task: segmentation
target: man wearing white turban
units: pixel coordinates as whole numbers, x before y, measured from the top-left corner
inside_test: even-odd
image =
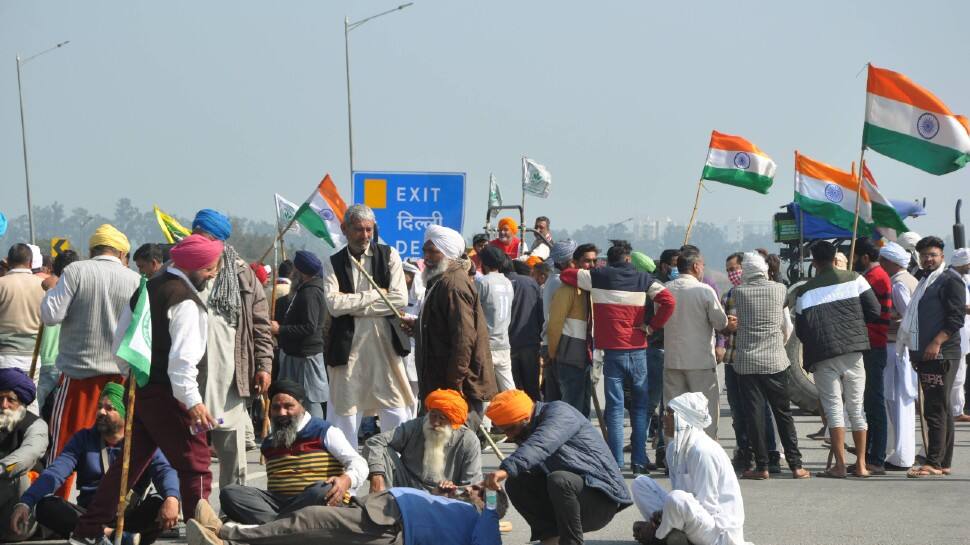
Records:
[[[970,422],[970,415],[964,414],[966,399],[965,388],[967,368],[967,360],[970,355],[970,316],[966,316],[961,335],[961,350],[962,354],[957,367],[953,385],[951,389],[950,399],[952,414],[956,422]],[[961,275],[965,283],[970,284],[970,249],[966,248],[955,249],[951,264],[953,269]],[[968,291],[967,305],[970,305],[970,291]]]
[[[888,332],[887,363],[884,375],[885,395],[889,421],[889,431],[890,439],[887,445],[887,455],[884,467],[888,471],[907,471],[915,461],[915,404],[917,397],[917,376],[909,361],[908,351],[897,352],[896,340],[902,317],[909,305],[913,293],[919,281],[907,270],[912,255],[896,242],[888,242],[880,249],[879,262],[890,276],[891,286],[892,308]]]
[[[720,445],[703,431],[712,421],[706,397],[700,392],[687,392],[669,401],[663,420],[663,431],[668,440],[666,455],[673,490],[669,494],[648,476],[640,476],[632,484],[633,499],[647,521],[634,524],[634,538],[645,544],[652,543],[653,538],[666,539],[667,543],[685,542],[684,537],[693,545],[743,545],[744,508],[739,484],[729,457]]]

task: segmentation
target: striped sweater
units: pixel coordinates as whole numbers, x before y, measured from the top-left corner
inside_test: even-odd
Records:
[[[329,450],[327,437],[332,428],[331,424],[322,419],[311,417],[305,413],[308,418],[298,433],[296,439],[290,447],[275,447],[272,442],[272,435],[265,438],[261,446],[261,452],[266,461],[267,479],[267,487],[270,492],[286,496],[295,496],[314,484],[345,473],[345,465]],[[363,476],[366,476],[366,462],[353,452],[363,466]],[[360,475],[352,479],[352,488],[359,484]]]

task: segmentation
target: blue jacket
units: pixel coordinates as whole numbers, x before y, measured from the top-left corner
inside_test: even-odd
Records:
[[[103,446],[101,435],[96,428],[92,427],[80,431],[73,435],[61,453],[24,493],[20,501],[32,509],[40,499],[54,493],[73,472],[77,472],[78,506],[87,507],[108,467],[102,467],[101,450]],[[134,488],[137,494],[147,488],[150,479],[161,497],[171,497],[180,498],[178,475],[161,452],[156,449],[147,470]],[[121,456],[123,443],[107,448],[107,454],[109,465],[117,458]]]
[[[479,513],[477,509],[468,503],[458,500],[432,495],[425,491],[407,488],[392,488],[388,491],[393,496],[401,514],[404,540],[404,545],[501,545],[498,516],[495,511],[486,509]]]
[[[564,470],[583,476],[586,486],[601,491],[618,504],[620,510],[632,504],[628,489],[616,463],[601,435],[594,429],[589,420],[573,407],[560,400],[546,403],[536,401],[529,427],[529,435],[499,466],[512,478],[522,473],[539,471],[547,474],[556,471]]]

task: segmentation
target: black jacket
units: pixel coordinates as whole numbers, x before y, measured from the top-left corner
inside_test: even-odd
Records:
[[[967,287],[959,273],[950,268],[943,272],[937,280],[927,288],[918,305],[919,339],[916,339],[918,350],[910,352],[912,362],[921,362],[924,350],[941,331],[946,332],[950,337],[941,344],[940,359],[959,359],[961,355],[960,334],[965,321],[966,295]],[[920,279],[928,274],[921,270]]]
[[[512,272],[506,275],[513,285],[513,299],[511,309],[511,317],[508,334],[510,346],[512,350],[535,347],[537,350],[541,342],[541,335],[544,321],[541,290],[537,282],[528,276]]]
[[[323,330],[326,307],[323,279],[319,277],[315,277],[298,287],[291,303],[286,311],[284,320],[280,325],[278,339],[280,349],[289,356],[306,357],[322,353],[324,349],[324,341]]]

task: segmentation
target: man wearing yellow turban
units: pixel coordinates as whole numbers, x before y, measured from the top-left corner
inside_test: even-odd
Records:
[[[562,545],[578,545],[583,543],[583,532],[598,530],[606,526],[618,512],[633,503],[623,478],[602,436],[580,412],[563,401],[535,402],[522,390],[507,390],[494,397],[485,414],[519,447],[501,463],[498,471],[486,475],[484,483],[487,488],[499,490],[503,481],[511,502],[531,527],[531,540]]]
[[[89,240],[89,248],[91,252],[91,257],[105,253],[105,249],[109,249],[121,253],[118,257],[126,261],[130,250],[130,244],[126,235],[110,224],[103,224],[95,230]]]
[[[405,422],[393,430],[382,433],[367,440],[362,453],[369,465],[370,494],[376,493],[392,487],[405,487],[421,489],[432,493],[458,486],[465,486],[481,482],[481,453],[480,444],[474,432],[465,425],[468,415],[468,404],[456,390],[436,389],[424,399],[424,407],[428,411],[425,416]]]

